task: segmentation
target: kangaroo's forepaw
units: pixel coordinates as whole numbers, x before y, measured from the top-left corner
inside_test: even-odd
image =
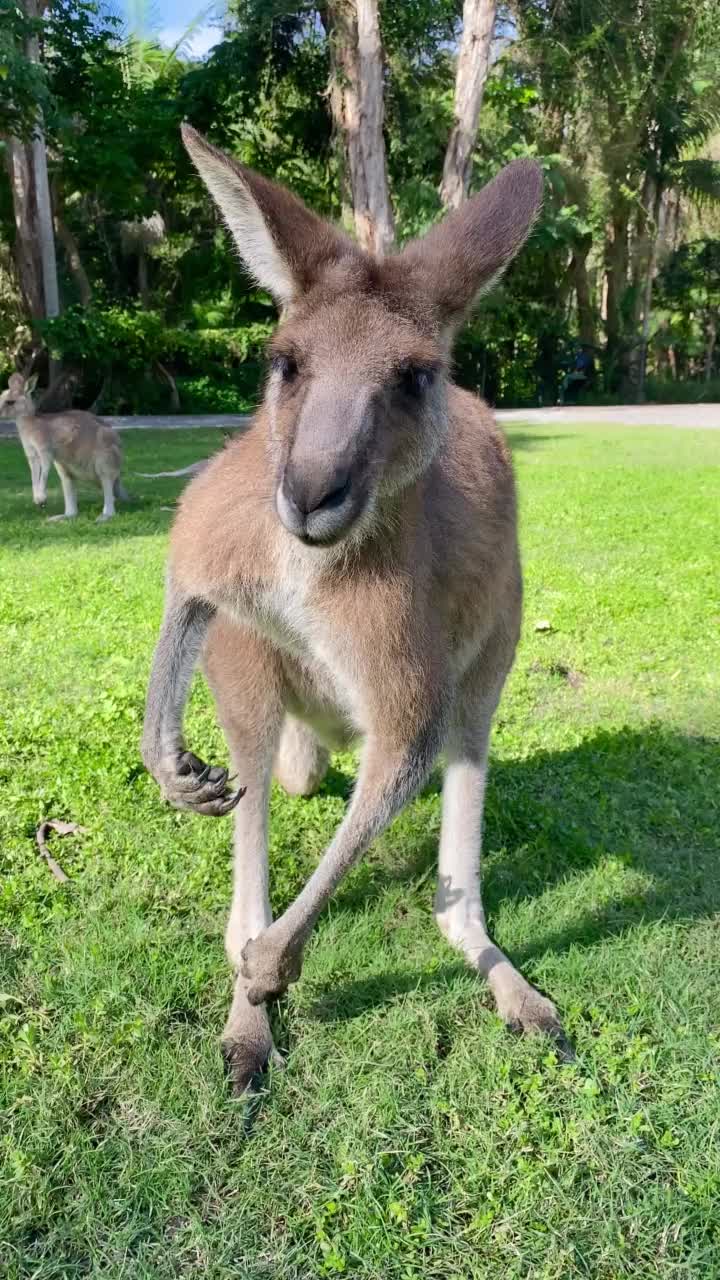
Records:
[[[245,792],[243,786],[234,791],[228,788],[228,769],[207,765],[191,752],[185,751],[170,759],[163,760],[156,766],[151,767],[150,771],[160,785],[164,798],[176,808],[208,816],[223,816],[236,807]]]
[[[257,1005],[282,995],[290,984],[298,980],[302,969],[303,951],[301,944],[274,939],[272,926],[257,938],[248,940],[242,952],[242,975],[248,981],[247,996],[250,1005]]]

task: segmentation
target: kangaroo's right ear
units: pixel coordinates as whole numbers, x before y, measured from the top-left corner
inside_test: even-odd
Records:
[[[15,372],[10,377],[8,383],[8,393],[13,396],[22,395],[25,388],[25,380],[22,374]]]
[[[185,123],[181,130],[184,144],[203,181],[215,200],[232,234],[243,261],[257,282],[271,293],[282,310],[312,286],[324,266],[340,258],[359,254],[359,249],[351,240],[312,212],[297,198],[284,188],[239,163],[212,145],[194,129]]]

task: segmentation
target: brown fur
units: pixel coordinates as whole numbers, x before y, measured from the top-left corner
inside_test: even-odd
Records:
[[[536,213],[541,188],[537,169],[519,162],[422,240],[379,263],[366,257],[282,190],[224,157],[189,130],[185,141],[257,277],[276,291],[284,312],[270,348],[275,366],[252,428],[215,457],[185,490],[172,533],[168,599],[148,697],[143,757],[172,803],[201,813],[223,813],[236,806],[236,883],[227,940],[228,953],[239,972],[226,1038],[238,1088],[272,1051],[269,1027],[256,1010],[299,975],[304,944],[318,914],[342,875],[422,784],[439,750],[446,749],[448,765],[436,914],[442,929],[488,979],[507,1022],[560,1033],[554,1008],[523,979],[487,936],[479,888],[480,829],[490,722],[518,640],[521,599],[514,484],[509,450],[486,405],[448,381],[451,332],[476,295],[516,252]],[[327,750],[357,737],[364,743],[359,779],[348,812],[318,869],[285,915],[271,924],[266,871],[267,793],[271,768],[299,793],[316,787]],[[227,793],[227,772],[209,769],[183,748],[180,719],[193,662],[207,633],[203,663],[246,795]]]
[[[64,516],[53,519],[72,518],[77,512],[74,484],[76,480],[89,479],[101,486],[104,496],[103,520],[114,515],[114,498],[126,496],[120,484],[122,453],[119,436],[109,425],[86,411],[68,410],[54,414],[37,414],[33,405],[34,380],[25,381],[20,374],[12,374],[8,388],[0,397],[0,415],[15,418],[20,440],[31,471],[34,503],[44,507],[47,497],[47,479],[53,462],[61,480],[65,502]]]

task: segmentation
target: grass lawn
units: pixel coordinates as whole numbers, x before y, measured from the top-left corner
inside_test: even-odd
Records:
[[[720,432],[561,426],[511,430],[520,486],[527,594],[523,643],[497,719],[486,827],[485,901],[497,939],[557,1003],[578,1052],[574,1065],[559,1065],[547,1041],[513,1039],[492,1012],[486,990],[442,940],[430,917],[439,813],[438,779],[395,824],[338,893],[308,948],[303,977],[276,1010],[277,1039],[288,1060],[252,1102],[231,1100],[217,1045],[232,987],[221,944],[230,880],[230,825],[166,810],[137,753],[145,686],[160,615],[168,511],[182,482],[127,479],[139,500],[109,525],[93,524],[101,502],[87,492],[75,524],[48,524],[31,506],[28,470],[17,443],[0,441],[0,1269],[2,1277],[290,1280],[342,1274],[392,1280],[720,1277],[720,750]],[[339,756],[320,795],[309,802],[272,796],[272,899],[279,910],[296,894],[340,817],[352,781],[353,759]],[[126,433],[127,471],[177,466],[218,447],[217,432]],[[88,832],[53,844],[72,883],[59,886],[35,852],[34,827],[45,816],[78,821]],[[189,742],[204,758],[226,759],[207,693],[198,680],[190,709]],[[62,509],[56,481],[48,510]]]

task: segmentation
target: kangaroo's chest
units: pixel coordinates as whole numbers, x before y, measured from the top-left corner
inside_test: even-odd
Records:
[[[339,745],[353,735],[366,733],[368,724],[367,707],[374,681],[372,663],[368,663],[368,640],[349,617],[330,607],[313,580],[298,573],[266,578],[245,584],[227,611],[240,622],[260,632],[278,653],[285,673],[288,692],[294,713],[311,723],[322,739],[330,745]]]

